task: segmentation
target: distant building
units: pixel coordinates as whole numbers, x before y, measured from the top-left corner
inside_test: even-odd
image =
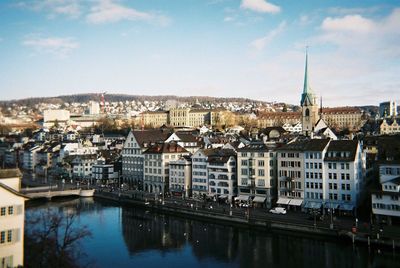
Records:
[[[22,175],[18,169],[4,169],[0,171],[0,251],[0,267],[22,267],[24,264],[24,221],[25,217],[24,214],[26,197],[20,193],[20,182]]]
[[[44,127],[49,128],[57,124],[60,126],[67,126],[68,122],[70,119],[70,112],[67,110],[58,109],[56,110],[44,110],[43,117],[43,125]]]
[[[385,134],[396,134],[400,133],[400,127],[399,120],[392,118],[394,119],[383,119],[383,120],[379,127],[380,131],[380,134],[384,135]]]
[[[397,116],[397,103],[394,101],[386,101],[388,102],[383,102],[379,104],[379,116],[382,118],[393,117]]]
[[[89,114],[93,115],[97,115],[100,114],[100,106],[99,102],[94,101],[90,101],[89,104]]]

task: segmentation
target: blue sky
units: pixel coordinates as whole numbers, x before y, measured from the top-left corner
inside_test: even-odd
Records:
[[[299,104],[303,82],[305,46],[309,45],[309,61],[310,83],[316,94],[323,97],[324,106],[360,105],[375,104],[390,99],[399,100],[400,78],[400,2],[363,0],[355,1],[231,0],[54,0],[6,1],[0,3],[0,84],[1,100],[30,97],[68,94],[101,92],[148,95],[161,95],[241,97]]]

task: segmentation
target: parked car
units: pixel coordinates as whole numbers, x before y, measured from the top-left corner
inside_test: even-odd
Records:
[[[280,207],[276,207],[272,209],[268,212],[275,214],[286,214],[287,212],[285,208]]]

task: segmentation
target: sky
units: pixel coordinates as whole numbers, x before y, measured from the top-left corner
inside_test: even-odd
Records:
[[[400,1],[366,0],[301,0],[123,0],[1,0],[0,5],[0,100],[102,92],[141,95],[160,95],[238,97],[299,104],[302,91],[304,75],[305,51],[308,46],[309,83],[317,96],[322,97],[324,106],[377,105],[382,101],[393,100],[400,101]]]

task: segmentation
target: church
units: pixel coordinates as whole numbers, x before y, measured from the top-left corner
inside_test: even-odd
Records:
[[[305,68],[304,83],[303,90],[300,103],[301,107],[302,117],[301,115],[302,131],[302,135],[313,138],[314,136],[318,136],[322,138],[326,138],[337,139],[336,135],[333,132],[328,126],[328,124],[324,121],[323,117],[322,108],[322,102],[320,110],[319,108],[316,95],[311,88],[309,84],[308,69],[308,51],[306,50]]]

